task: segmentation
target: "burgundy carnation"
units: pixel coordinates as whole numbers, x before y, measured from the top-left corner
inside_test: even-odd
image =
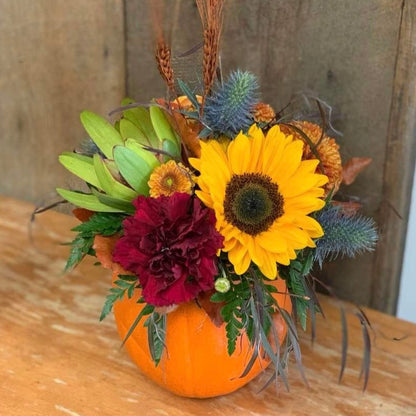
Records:
[[[156,198],[140,196],[133,202],[136,208],[134,216],[128,218],[123,222],[124,236],[120,238],[115,247],[112,259],[120,264],[127,270],[138,276],[142,289],[142,294],[146,302],[155,306],[166,306],[188,301],[196,297],[200,292],[211,290],[214,286],[214,277],[217,273],[216,256],[218,249],[222,248],[223,238],[215,229],[215,215],[213,210],[202,206],[200,200],[185,193],[176,193],[169,197],[163,196]]]

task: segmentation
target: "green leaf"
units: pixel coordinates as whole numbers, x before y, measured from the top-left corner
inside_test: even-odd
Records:
[[[134,330],[137,326],[138,324],[145,315],[150,315],[154,310],[154,306],[152,305],[146,304],[142,310],[140,312],[126,334],[122,342],[122,346],[123,346]]]
[[[100,316],[100,321],[102,321],[111,311],[115,302],[124,298],[126,295],[131,298],[135,289],[137,285],[137,277],[136,280],[128,282],[122,279],[119,279],[114,282],[114,286],[110,289],[110,293],[107,297]],[[119,278],[121,277],[119,274]]]
[[[101,312],[99,320],[101,321],[105,319],[105,318],[111,311],[116,300],[118,299],[116,295],[108,295],[106,298],[104,305]]]
[[[309,302],[305,300],[300,298],[296,298],[295,301],[296,305],[296,309],[299,322],[300,323],[303,330],[306,331],[307,319],[307,314],[309,307]]]
[[[227,293],[229,293],[230,292],[223,293],[217,292],[212,295],[211,294],[210,301],[213,302],[218,303],[225,302],[227,299]]]
[[[181,79],[177,79],[177,80],[179,87],[182,91],[188,98],[191,102],[194,108],[198,110],[199,110],[200,106],[197,99],[195,95],[190,89]]]
[[[99,200],[96,195],[82,193],[80,192],[66,190],[61,188],[57,188],[56,190],[60,196],[71,203],[79,207],[98,212],[123,212],[123,210],[119,209],[106,205]]]
[[[111,159],[114,146],[123,144],[122,138],[119,132],[106,120],[100,116],[90,111],[83,111],[80,116],[83,126],[91,138],[107,158]]]
[[[147,145],[149,145],[149,142],[145,134],[141,131],[139,127],[129,120],[127,119],[121,119],[120,122],[120,132],[123,139],[126,139],[131,138],[136,140],[140,143]]]
[[[148,141],[148,146],[157,148],[159,145],[159,140],[153,127],[148,110],[142,107],[137,107],[129,109],[123,111],[123,115],[126,119],[130,121],[143,132]],[[134,100],[126,99],[122,101],[122,105],[127,105],[135,101]]]
[[[198,137],[202,139],[205,138],[209,137],[213,132],[209,127],[205,127],[199,132]]]
[[[178,148],[175,144],[168,140],[164,140],[162,143],[162,150],[166,152],[172,156],[163,156],[163,161],[165,162],[171,159],[171,158],[175,158],[176,159],[180,157],[180,152],[179,154]]]
[[[97,177],[100,183],[101,187],[108,195],[118,199],[126,200],[127,201],[131,201],[139,195],[135,191],[119,182],[113,177],[100,155],[95,154],[93,158],[94,166]]]
[[[117,146],[114,150],[114,159],[120,172],[125,180],[140,194],[144,195],[148,195],[149,190],[148,181],[152,170],[144,159],[135,152],[134,151],[123,146]]]
[[[129,282],[136,282],[137,284],[137,276],[133,275],[118,275],[118,278],[124,281]]]
[[[82,223],[72,229],[72,231],[78,232],[84,237],[94,236],[97,235],[110,236],[115,234],[119,232],[122,228],[122,223],[126,217],[125,215],[116,214],[108,213],[95,213],[90,217],[88,221]],[[122,275],[118,277],[124,278],[124,276],[131,276],[129,275]]]
[[[147,319],[143,325],[148,328],[148,344],[152,359],[155,363],[156,367],[158,365],[162,356],[165,347],[166,327],[166,314],[160,314],[153,312]]]
[[[167,140],[171,142],[175,146],[177,150],[176,150],[175,154],[180,154],[180,149],[178,137],[172,128],[162,109],[157,106],[150,106],[150,116],[153,127],[158,137],[160,142]]]
[[[71,248],[69,256],[63,272],[68,272],[77,266],[81,261],[90,251],[92,247],[94,241],[94,237],[89,237],[77,236],[71,243]]]
[[[99,234],[105,236],[110,236],[119,232],[122,227],[122,222],[125,218],[124,215],[109,213],[96,213],[91,216],[88,221],[80,224],[71,230],[79,233],[70,244],[71,248],[69,257],[65,267],[65,273],[77,266],[84,257],[88,254],[95,255],[92,248],[95,235]]]
[[[241,324],[234,316],[235,315],[231,315],[229,320],[226,325],[227,343],[227,351],[230,356],[235,352],[237,339],[240,334]]]
[[[108,195],[100,192],[92,188],[91,190],[94,196],[96,196],[100,203],[104,204],[106,206],[113,211],[107,211],[110,212],[119,212],[131,214],[135,213],[135,209],[132,203],[128,201],[114,197]]]
[[[93,160],[91,157],[71,152],[63,152],[59,157],[60,162],[66,169],[86,182],[98,188],[102,189],[94,169]]]
[[[137,141],[133,139],[127,139],[125,143],[125,147],[133,151],[146,162],[151,170],[153,171],[153,169],[160,165],[160,163],[153,153],[146,150]]]

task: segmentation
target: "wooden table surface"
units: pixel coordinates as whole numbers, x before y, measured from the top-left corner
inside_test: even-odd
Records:
[[[110,281],[109,273],[87,261],[69,275],[62,274],[68,248],[59,244],[71,239],[70,228],[77,223],[73,218],[52,211],[39,215],[32,229],[33,240],[29,240],[29,221],[33,205],[0,196],[0,416],[38,415],[45,416],[142,415],[146,416],[245,415],[285,415],[416,416],[416,325],[370,310],[366,309],[377,336],[373,346],[372,367],[367,391],[362,393],[362,384],[358,379],[360,369],[362,345],[360,324],[351,314],[348,318],[350,342],[347,366],[343,382],[338,384],[341,330],[338,310],[334,300],[323,297],[322,301],[327,317],[317,319],[317,340],[312,348],[308,334],[302,335],[302,345],[309,388],[303,384],[295,366],[291,364],[289,377],[292,390],[288,394],[282,386],[277,390],[272,386],[262,393],[257,393],[265,380],[264,375],[237,392],[224,397],[200,400],[176,397],[145,378],[131,362],[125,351],[121,349],[113,318],[109,317],[102,324],[97,321]],[[407,337],[399,342],[392,339]]]

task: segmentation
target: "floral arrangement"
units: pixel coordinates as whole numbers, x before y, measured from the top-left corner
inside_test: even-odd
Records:
[[[204,30],[202,84],[199,91],[191,89],[184,80],[175,79],[170,49],[163,37],[158,40],[156,58],[160,72],[167,85],[168,97],[142,105],[127,97],[115,112],[118,116],[114,123],[90,111],[81,112],[81,121],[89,137],[74,151],[61,154],[59,160],[63,166],[86,183],[88,191],[56,190],[63,198],[78,207],[73,213],[83,222],[76,228],[66,269],[71,270],[87,255],[96,256],[103,266],[114,270],[114,279],[101,314],[101,320],[120,302],[131,300],[139,309],[131,325],[123,333],[123,344],[141,328],[145,328],[150,357],[155,368],[170,351],[166,338],[170,330],[170,318],[184,305],[194,305],[214,326],[225,330],[227,356],[241,355],[241,339],[246,336],[249,356],[243,356],[244,366],[240,374],[230,374],[225,377],[245,377],[259,361],[273,366],[273,379],[278,376],[287,384],[286,371],[289,353],[293,352],[301,370],[301,357],[296,322],[305,330],[308,312],[314,324],[316,312],[322,312],[314,289],[319,280],[312,276],[312,269],[339,256],[351,256],[373,249],[377,238],[374,222],[358,213],[358,204],[337,200],[337,191],[342,183],[350,183],[370,159],[355,158],[342,165],[338,142],[327,134],[330,124],[321,100],[316,101],[322,119],[319,124],[301,117],[291,118],[283,111],[276,113],[272,107],[260,100],[259,83],[254,74],[240,70],[233,71],[224,80],[218,64],[223,0],[197,0]],[[176,326],[175,337],[181,337],[181,327]]]

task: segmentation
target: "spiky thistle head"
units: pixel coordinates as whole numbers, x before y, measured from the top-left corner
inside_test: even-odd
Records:
[[[316,219],[321,225],[324,231],[324,236],[316,242],[315,258],[321,267],[325,260],[333,260],[340,256],[355,257],[355,255],[368,251],[374,250],[378,237],[374,219],[366,217],[359,214],[351,215],[343,211],[342,208],[329,204],[316,214]]]
[[[231,73],[227,81],[221,85],[217,85],[212,94],[206,98],[202,122],[217,136],[223,134],[233,137],[242,130],[246,131],[253,122],[253,110],[258,101],[258,91],[259,85],[256,76],[249,72],[245,72],[238,70]]]

